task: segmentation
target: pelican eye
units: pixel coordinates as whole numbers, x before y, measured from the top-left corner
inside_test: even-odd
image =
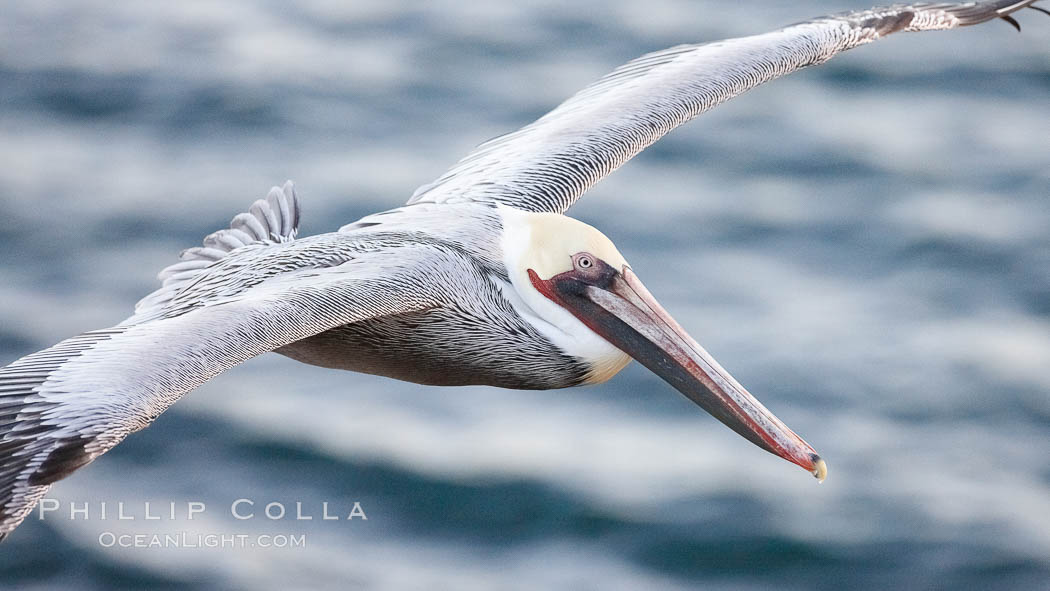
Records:
[[[576,266],[581,269],[589,269],[594,267],[595,263],[593,259],[588,255],[578,255],[576,262]]]

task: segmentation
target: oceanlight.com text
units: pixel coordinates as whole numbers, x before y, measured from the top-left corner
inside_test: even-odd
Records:
[[[304,548],[306,544],[306,534],[209,534],[182,532],[165,534],[127,533],[119,533],[104,531],[97,536],[99,545],[106,548],[192,548],[219,549],[268,548]]]

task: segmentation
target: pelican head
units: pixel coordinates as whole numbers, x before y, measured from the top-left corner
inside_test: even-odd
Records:
[[[617,374],[633,357],[727,426],[756,445],[802,467],[822,481],[826,474],[826,465],[814,449],[777,418],[715,361],[663,308],[648,291],[612,242],[598,230],[575,219],[552,213],[532,213],[501,206],[504,228],[504,257],[513,286],[524,305],[524,317],[567,354],[582,360],[592,369],[586,383],[599,383]]]

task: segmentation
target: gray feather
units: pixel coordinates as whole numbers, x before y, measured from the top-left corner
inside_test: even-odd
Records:
[[[228,229],[219,230],[204,238],[202,247],[194,247],[182,251],[179,256],[180,262],[165,268],[157,275],[163,286],[136,303],[135,315],[125,323],[136,323],[163,313],[164,307],[183,290],[197,280],[204,270],[230,253],[251,245],[283,243],[293,241],[298,231],[299,203],[292,184],[289,180],[283,187],[273,187],[265,200],[258,200],[252,204],[249,212],[239,214],[233,218]]]
[[[440,178],[417,189],[408,203],[495,202],[530,211],[564,212],[591,186],[677,126],[754,87],[808,66],[823,63],[837,54],[899,31],[928,31],[968,26],[1003,17],[1033,4],[1037,0],[998,0],[985,2],[904,4],[834,15],[803,22],[770,33],[697,45],[684,45],[648,54],[625,64],[572,97],[535,122],[519,130],[481,144]]]

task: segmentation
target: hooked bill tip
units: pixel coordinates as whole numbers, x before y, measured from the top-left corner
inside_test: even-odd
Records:
[[[827,475],[827,469],[826,462],[822,459],[818,457],[813,465],[812,473],[819,483],[824,481]]]

